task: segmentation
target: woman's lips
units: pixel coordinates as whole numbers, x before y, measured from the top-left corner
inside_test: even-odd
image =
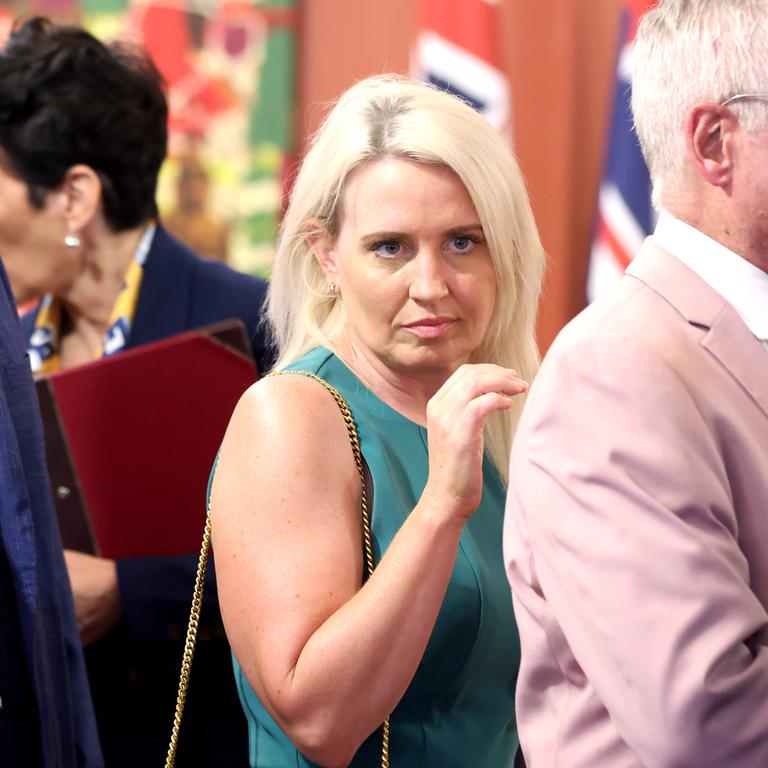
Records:
[[[403,329],[420,338],[427,339],[433,339],[438,338],[445,334],[456,321],[456,318],[446,317],[430,317],[420,319],[402,326]]]

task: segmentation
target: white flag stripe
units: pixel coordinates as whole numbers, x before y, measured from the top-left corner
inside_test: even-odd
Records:
[[[619,78],[629,86],[632,78],[633,69],[634,43],[627,43],[621,50],[618,63],[618,69],[617,73]]]
[[[510,98],[507,79],[501,72],[473,54],[431,31],[425,31],[420,34],[416,44],[415,75],[428,81],[430,74],[453,84],[462,92],[486,106],[485,116],[499,131],[508,127]]]
[[[587,286],[587,295],[594,298],[602,294],[619,280],[624,272],[623,267],[619,264],[609,246],[597,240],[592,247]]]
[[[605,225],[609,227],[614,238],[618,241],[628,258],[633,258],[639,250],[646,235],[644,230],[636,220],[626,202],[615,185],[605,182],[600,186],[599,201],[599,208]]]

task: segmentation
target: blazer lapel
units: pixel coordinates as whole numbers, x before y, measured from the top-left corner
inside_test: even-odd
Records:
[[[641,280],[676,308],[686,321],[706,331],[701,340],[701,345],[727,369],[766,415],[768,415],[768,350],[749,330],[733,307],[710,286],[678,259],[657,245],[652,238],[647,238],[637,258],[627,268],[627,274]]]
[[[187,326],[191,288],[193,263],[180,257],[163,228],[158,225],[147,260],[134,320],[127,347],[133,347],[177,334],[183,331]]]
[[[729,370],[764,413],[768,417],[768,349],[749,331],[733,308],[728,305],[702,340],[702,345],[721,362],[724,367]]]

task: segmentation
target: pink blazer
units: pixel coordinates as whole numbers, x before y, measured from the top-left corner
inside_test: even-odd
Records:
[[[768,350],[753,336],[730,305],[688,268],[648,239],[615,292],[589,307],[562,332],[551,349],[530,392],[513,450],[504,536],[505,556],[522,643],[522,661],[517,692],[518,723],[528,768],[768,768]]]

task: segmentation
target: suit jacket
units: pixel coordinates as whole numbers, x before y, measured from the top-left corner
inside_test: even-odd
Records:
[[[119,628],[86,649],[86,659],[105,757],[109,767],[162,764],[169,737],[181,657],[197,563],[197,552],[188,556],[127,559],[116,561],[123,619]],[[242,318],[250,336],[254,357],[261,372],[271,365],[269,346],[259,319],[267,287],[265,281],[236,272],[222,263],[200,259],[158,225],[146,262],[134,319],[126,349],[232,317]],[[219,612],[213,568],[209,568],[189,697],[180,734],[179,764],[210,764],[223,767],[247,765],[247,729],[234,684],[230,654]],[[21,319],[28,339],[34,327],[34,312]],[[189,416],[194,429],[194,413]]]
[[[57,525],[53,513],[43,451],[42,430],[29,365],[5,271],[0,262],[0,623],[0,764],[62,768],[103,765]]]
[[[649,239],[614,293],[592,305],[562,332],[547,356],[531,391],[513,447],[505,536],[505,553],[523,649],[517,696],[518,719],[524,752],[531,768],[629,767],[765,768],[768,764],[768,351],[747,328],[732,307],[695,274]]]
[[[148,255],[136,311],[127,347],[134,347],[230,318],[242,318],[250,337],[254,358],[260,372],[266,371],[272,364],[272,355],[265,329],[260,322],[267,285],[265,281],[236,271],[222,263],[200,258],[158,226]]]

